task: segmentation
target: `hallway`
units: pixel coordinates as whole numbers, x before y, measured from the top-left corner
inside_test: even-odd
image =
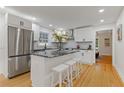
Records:
[[[105,56],[100,56],[96,61],[97,64],[112,64],[112,56],[107,56],[103,55]]]

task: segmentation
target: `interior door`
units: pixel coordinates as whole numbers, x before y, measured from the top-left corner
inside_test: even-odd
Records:
[[[9,57],[14,56],[16,56],[16,47],[17,33],[17,28],[15,27],[8,26],[8,53]]]
[[[30,54],[31,50],[31,35],[32,31],[24,29],[23,28],[24,34],[24,54]]]

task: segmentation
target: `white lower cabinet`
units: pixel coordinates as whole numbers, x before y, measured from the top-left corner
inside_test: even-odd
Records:
[[[82,63],[85,64],[90,64],[94,63],[94,54],[93,50],[80,50],[82,55]]]

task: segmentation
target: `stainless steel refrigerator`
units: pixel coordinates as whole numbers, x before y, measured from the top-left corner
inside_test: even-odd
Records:
[[[30,69],[30,61],[31,45],[32,47],[31,43],[32,31],[29,30],[16,28],[17,27],[8,26],[8,78],[10,78],[25,72],[28,72]]]

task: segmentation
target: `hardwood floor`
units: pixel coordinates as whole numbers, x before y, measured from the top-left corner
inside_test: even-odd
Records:
[[[80,78],[79,79],[74,81],[75,85],[75,86],[90,87],[119,87],[123,86],[123,83],[120,78],[114,67],[112,65],[112,57],[110,56],[101,56],[103,57],[99,60],[97,60],[96,64],[90,65],[83,65],[82,68],[83,68],[81,74]]]
[[[102,55],[104,56],[100,56],[96,61],[97,63],[104,64],[112,64],[112,56],[108,56]]]
[[[114,68],[111,63],[111,57],[103,56],[101,60],[98,60],[96,64],[90,65],[82,65],[82,69],[80,77],[78,79],[74,80],[74,87],[122,87],[123,85],[123,83],[120,78],[118,74]],[[11,79],[5,79],[1,74],[0,77],[0,87],[30,87],[31,85],[30,77],[30,73],[27,73],[22,75]]]
[[[7,79],[2,75],[0,75],[0,87],[31,87],[30,73],[25,73],[25,74],[15,77],[11,79]]]

